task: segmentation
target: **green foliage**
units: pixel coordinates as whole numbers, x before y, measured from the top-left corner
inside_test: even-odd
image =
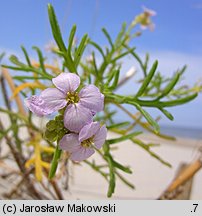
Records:
[[[58,46],[59,50],[58,54],[60,54],[64,59],[64,64],[70,72],[77,73],[77,67],[84,51],[87,44],[88,36],[86,35],[83,37],[80,44],[76,50],[74,55],[72,57],[72,48],[74,41],[76,30],[76,26],[74,25],[71,30],[70,33],[69,38],[69,42],[68,47],[66,47],[61,34],[60,28],[57,21],[54,10],[51,4],[49,4],[48,7],[49,20],[50,22],[53,35],[54,38],[56,43]]]
[[[35,47],[32,48],[37,51],[38,57],[39,55],[40,68],[37,68],[32,65],[26,49],[22,46],[22,50],[25,56],[25,58],[27,62],[27,64],[24,63],[19,60],[15,55],[11,55],[9,59],[15,66],[4,65],[3,63],[2,67],[7,68],[13,70],[27,72],[31,72],[35,74],[36,74],[37,78],[36,79],[40,79],[50,80],[54,77],[52,75],[47,73],[44,66],[44,60],[42,56],[42,54],[39,48]],[[31,76],[15,76],[14,79],[24,82],[27,80],[25,79],[35,79]]]
[[[143,94],[145,90],[148,86],[153,77],[158,65],[158,61],[155,61],[151,69],[148,74],[145,78],[141,86],[136,95],[136,99],[137,98],[143,95]]]
[[[136,136],[142,133],[143,132],[132,132],[132,133],[125,135],[122,136],[118,138],[112,139],[108,139],[105,143],[109,145],[116,144],[132,138],[135,136]]]

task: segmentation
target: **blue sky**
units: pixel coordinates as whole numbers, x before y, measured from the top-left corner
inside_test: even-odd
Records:
[[[43,48],[46,43],[52,39],[47,12],[47,5],[49,2],[53,4],[63,33],[66,38],[72,25],[76,23],[78,31],[78,38],[86,32],[97,42],[104,46],[106,42],[101,32],[101,27],[105,26],[114,37],[119,30],[122,22],[126,21],[128,23],[132,21],[135,15],[141,12],[143,5],[156,11],[158,15],[152,19],[156,25],[155,32],[145,31],[142,37],[135,40],[134,43],[140,53],[150,52],[153,59],[159,59],[160,63],[160,70],[171,76],[173,71],[184,64],[188,64],[187,78],[186,82],[190,84],[202,76],[202,0],[166,0],[162,1],[152,0],[66,0],[61,1],[57,0],[49,1],[45,0],[5,0],[0,2],[1,11],[0,16],[0,51],[15,52],[19,52],[22,43],[29,51],[34,44]],[[182,107],[172,109],[176,118],[174,125],[183,126],[202,127],[202,95],[196,101]],[[163,119],[162,123],[167,124],[171,124],[167,120]],[[129,60],[128,67],[132,64]]]
[[[166,1],[148,0],[144,1],[134,0],[67,0],[60,1],[56,0],[52,1],[42,0],[5,0],[1,2],[0,24],[1,28],[0,41],[1,45],[7,48],[18,49],[21,44],[29,46],[33,44],[42,45],[52,38],[48,21],[47,10],[47,5],[49,1],[54,5],[56,12],[64,33],[66,36],[73,23],[77,24],[79,34],[88,33],[96,40],[102,41],[103,37],[100,37],[100,29],[104,26],[110,31],[112,35],[115,35],[119,29],[122,21],[130,22],[136,14],[141,12],[141,6],[144,5],[157,11],[157,16],[153,18],[156,25],[156,30],[152,33],[146,32],[142,38],[138,40],[138,47],[147,49],[168,49],[191,53],[202,54],[202,27],[202,0],[172,0]]]

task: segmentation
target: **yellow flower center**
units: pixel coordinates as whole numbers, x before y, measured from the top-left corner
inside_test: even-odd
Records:
[[[78,103],[79,101],[79,99],[78,92],[68,92],[67,94],[67,98],[65,99],[69,102],[67,103]]]
[[[90,147],[94,144],[93,141],[93,137],[90,138],[81,142],[81,146],[85,148],[89,148]]]

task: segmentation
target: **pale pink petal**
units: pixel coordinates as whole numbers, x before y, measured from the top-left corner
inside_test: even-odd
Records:
[[[103,110],[104,106],[104,96],[95,85],[89,85],[85,87],[80,91],[79,96],[80,99],[79,102],[80,103],[87,108],[88,108],[93,112],[99,112]]]
[[[143,30],[146,30],[148,27],[148,25],[144,25],[140,24],[140,28]]]
[[[60,149],[67,151],[70,153],[71,153],[78,150],[80,147],[80,143],[78,139],[78,135],[76,134],[71,133],[71,134],[64,135],[62,139],[61,139],[59,143]]]
[[[84,125],[91,123],[93,121],[93,117],[92,112],[88,109],[84,107],[80,104],[79,103],[77,104],[71,104],[67,106],[64,116],[64,123],[65,127],[69,130],[77,133],[80,132],[80,131]]]
[[[148,26],[148,27],[150,31],[154,31],[155,27],[155,24],[154,23],[150,23]]]
[[[98,131],[95,135],[94,138],[94,143],[97,148],[100,149],[104,143],[106,139],[107,135],[107,130],[105,125],[103,125]]]
[[[79,150],[76,151],[71,154],[70,157],[71,160],[79,162],[84,160],[90,157],[91,155],[95,153],[95,150],[91,148],[85,148],[81,146],[79,149]]]
[[[73,92],[78,88],[80,84],[80,80],[79,76],[75,75],[77,74],[69,73],[62,73],[56,77],[52,79],[53,84],[60,90],[65,94],[67,94],[69,92]]]
[[[44,101],[44,105],[43,105],[48,112],[51,113],[52,113],[61,109],[65,107],[67,103],[66,96],[66,95],[59,90],[55,88],[48,88],[41,92],[40,98]]]
[[[94,135],[96,134],[96,133],[100,128],[100,124],[97,122],[92,122],[92,123],[85,125],[81,130],[79,134],[79,141],[81,142],[88,139]]]
[[[156,14],[156,11],[149,9],[144,6],[143,5],[143,9],[145,13],[149,16],[156,16],[157,12]]]
[[[48,113],[44,106],[44,101],[38,96],[34,95],[30,97],[25,99],[25,101],[24,101],[26,106],[30,109],[29,110],[35,114],[40,117],[50,114],[49,111]]]

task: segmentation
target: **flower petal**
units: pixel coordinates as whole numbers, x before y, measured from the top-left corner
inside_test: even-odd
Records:
[[[71,153],[78,150],[80,147],[80,143],[78,139],[78,135],[76,134],[71,133],[71,134],[64,135],[62,139],[60,140],[59,145],[61,149],[69,152],[70,153]]]
[[[79,141],[81,142],[88,139],[97,133],[97,132],[100,128],[100,124],[97,122],[92,122],[92,123],[85,125],[81,130],[79,134]]]
[[[107,135],[107,130],[105,125],[104,124],[96,134],[95,133],[94,139],[94,143],[97,148],[100,149],[104,143],[106,139]]]
[[[67,94],[69,92],[73,92],[79,87],[80,83],[80,77],[75,74],[71,73],[62,73],[56,77],[52,79],[53,84],[60,90],[65,94]]]
[[[156,11],[149,9],[143,6],[144,14],[145,12],[147,16],[156,16],[157,12],[156,14]]]
[[[80,104],[71,104],[67,106],[64,116],[64,124],[67,129],[74,132],[80,132],[80,131],[84,125],[91,123],[93,119],[93,116],[90,110],[84,107]]]
[[[78,148],[80,149],[74,152],[70,155],[70,159],[74,161],[78,161],[79,162],[88,158],[93,154],[95,153],[95,150],[91,148],[85,148],[81,146],[82,147]]]
[[[45,111],[44,102],[39,96],[34,95],[30,97],[25,99],[25,104],[29,109],[32,112],[38,116],[41,117],[45,115],[51,114],[47,112],[47,111],[46,109]]]
[[[67,103],[66,99],[66,95],[59,90],[55,88],[48,88],[43,91],[42,91],[40,96],[41,98],[44,102],[45,109],[50,113],[52,113],[65,107]]]
[[[87,108],[88,108],[93,112],[99,112],[103,110],[104,106],[104,96],[99,90],[96,86],[91,84],[85,87],[80,91],[79,96],[80,99],[79,102],[80,103]]]

